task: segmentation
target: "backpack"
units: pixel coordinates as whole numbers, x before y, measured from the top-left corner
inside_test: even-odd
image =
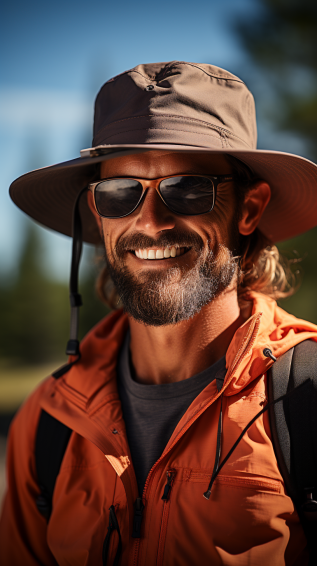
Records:
[[[273,445],[278,463],[287,491],[294,503],[308,541],[310,557],[310,564],[317,564],[317,503],[314,499],[317,494],[317,342],[306,340],[288,351],[275,362],[269,371],[268,378],[268,409]],[[36,435],[35,456],[38,481],[41,492],[36,501],[39,511],[49,520],[52,508],[52,500],[55,483],[72,430],[42,410]],[[70,368],[66,366],[53,374],[56,379]],[[276,402],[281,396],[285,396],[282,401]]]
[[[268,382],[268,394],[269,402],[286,395],[282,402],[271,403],[269,407],[269,415],[273,446],[280,471],[288,493],[293,501],[298,514],[308,542],[310,560],[309,565],[317,565],[317,502],[313,497],[317,498],[317,342],[306,340],[288,351],[275,362],[269,371]]]

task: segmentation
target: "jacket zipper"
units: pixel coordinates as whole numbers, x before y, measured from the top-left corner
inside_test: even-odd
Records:
[[[143,502],[142,498],[137,498],[134,504],[133,528],[132,536],[135,540],[134,539],[133,560],[133,566],[137,564],[138,555],[140,542],[143,513],[145,506]]]
[[[235,357],[230,374],[230,378],[234,372],[241,362],[243,357],[250,351],[256,339],[256,338],[260,324],[262,313],[259,313],[255,319],[253,327],[249,332],[244,342],[239,349]],[[145,496],[153,477],[153,472],[159,463],[167,453],[170,452],[178,440],[180,436],[179,434],[174,440],[174,441],[169,448],[168,452],[161,456],[153,466],[148,475],[145,483],[141,500],[145,502]],[[140,538],[135,538],[134,545],[132,566],[137,566],[140,542]],[[204,408],[194,415],[194,416],[184,427],[181,432],[182,435],[189,429],[191,425],[208,407],[210,405],[202,407]],[[221,390],[212,400],[212,403],[219,398],[221,394]],[[146,506],[143,502],[144,508]],[[140,530],[141,528],[141,522],[140,524]],[[229,380],[227,385],[229,385]]]
[[[166,473],[167,481],[166,485],[165,485],[163,494],[161,499],[166,503],[168,500],[169,502],[171,487],[172,489],[173,480],[176,474],[177,473],[173,470],[168,470]]]
[[[162,498],[163,502],[163,509],[158,549],[157,566],[162,566],[163,564],[164,553],[167,528],[170,506],[170,501],[171,491],[173,483],[176,473],[174,470],[169,470],[166,472],[167,482],[165,486]]]
[[[145,495],[147,490],[151,479],[152,479],[152,472],[156,466],[157,462],[156,462],[151,469],[147,477],[144,487],[143,491],[142,498],[137,498],[134,506],[133,531],[134,531],[135,518],[135,514],[138,501],[142,503],[142,512],[140,518],[138,522],[138,531],[137,529],[138,536],[134,536],[134,541],[133,556],[132,566],[136,566],[137,564],[139,551],[141,532],[141,528],[143,516],[143,512],[145,507],[145,500],[146,502]]]
[[[132,537],[135,538],[139,539],[140,538],[142,519],[143,511],[145,506],[143,503],[142,498],[137,498],[134,505],[134,509],[133,528]]]

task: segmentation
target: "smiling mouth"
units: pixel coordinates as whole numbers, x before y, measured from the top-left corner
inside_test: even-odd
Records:
[[[154,260],[161,259],[159,260],[178,257],[186,253],[191,249],[186,247],[181,247],[174,246],[170,247],[166,247],[157,249],[145,248],[146,249],[130,250],[134,255],[140,259]]]

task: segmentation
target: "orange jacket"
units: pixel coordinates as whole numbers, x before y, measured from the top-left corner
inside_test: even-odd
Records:
[[[267,401],[266,372],[273,362],[262,354],[267,345],[277,358],[300,341],[311,338],[317,341],[317,326],[295,318],[278,307],[274,301],[259,294],[252,294],[253,310],[250,319],[238,329],[228,349],[226,357],[227,373],[222,391],[218,393],[215,382],[210,383],[193,402],[177,426],[162,455],[149,473],[143,495],[144,511],[140,538],[132,538],[133,504],[138,496],[137,487],[116,386],[116,367],[118,351],[128,326],[128,318],[120,311],[114,312],[91,331],[81,345],[82,359],[70,371],[58,380],[49,377],[27,400],[12,424],[8,449],[8,490],[3,507],[0,541],[0,562],[2,566],[102,566],[102,549],[108,526],[110,505],[114,505],[122,537],[121,566],[190,566],[194,565],[259,566],[304,566],[307,562],[306,540],[292,501],[286,493],[272,446],[267,411],[251,426],[216,479],[208,501],[204,497],[214,465],[221,393],[223,397],[222,457],[226,455],[244,427]],[[34,440],[41,407],[75,431],[70,439],[55,486],[52,515],[48,524],[38,511],[35,503],[39,490],[36,478],[34,455]],[[118,535],[114,531],[111,537],[107,564],[112,566],[118,545]],[[168,501],[162,500],[168,470],[174,473]]]

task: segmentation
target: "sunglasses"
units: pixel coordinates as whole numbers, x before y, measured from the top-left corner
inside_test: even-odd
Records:
[[[232,181],[234,177],[226,175],[211,176],[199,175],[177,175],[149,181],[143,179],[127,178],[115,178],[103,180],[90,184],[88,188],[92,191],[96,210],[101,217],[110,218],[121,218],[129,215],[136,210],[144,197],[146,191],[150,186],[155,188],[165,205],[174,213],[182,215],[200,215],[212,211],[215,203],[218,183]]]

